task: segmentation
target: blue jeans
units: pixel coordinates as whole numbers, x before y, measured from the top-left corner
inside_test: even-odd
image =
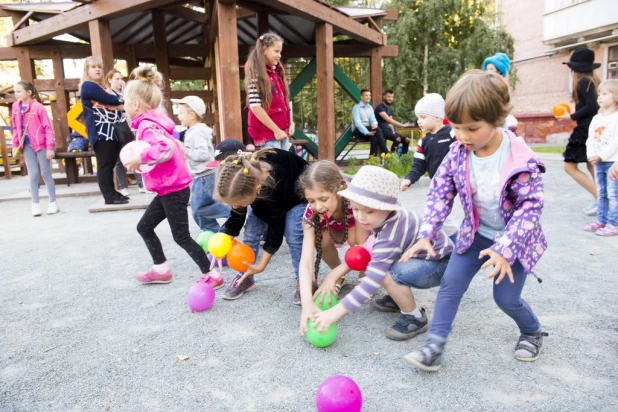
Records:
[[[292,259],[292,263],[296,279],[298,279],[299,265],[301,255],[303,239],[302,219],[307,205],[306,203],[302,203],[289,210],[286,214],[285,219],[286,219],[284,236],[289,248]],[[261,238],[268,225],[254,214],[251,208],[249,207],[244,228],[243,242],[252,248],[256,257],[256,263],[258,260],[258,252]]]
[[[471,247],[463,255],[453,252],[443,277],[437,297],[429,335],[429,341],[445,342],[452,328],[452,324],[456,315],[460,302],[472,279],[488,258],[479,259],[479,253],[492,245],[493,241],[482,236],[477,233]],[[540,323],[530,307],[520,296],[527,277],[522,265],[517,260],[512,266],[514,283],[510,283],[507,275],[500,284],[495,285],[495,277],[492,282],[494,299],[499,308],[514,320],[522,333],[536,333],[540,328]]]
[[[595,172],[597,188],[598,199],[597,218],[598,222],[614,226],[618,226],[618,180],[614,181],[610,180],[608,173],[614,162],[600,162],[595,165]]]
[[[220,226],[216,219],[219,218],[227,218],[232,208],[213,199],[213,193],[215,181],[215,173],[210,174],[202,177],[194,177],[191,189],[191,205],[192,215],[195,221],[202,231],[211,231],[215,233],[219,232]]]
[[[398,284],[420,289],[426,289],[435,287],[440,285],[443,276],[447,267],[449,260],[449,256],[437,261],[426,260],[411,258],[408,262],[402,263],[397,262],[390,267],[389,272],[393,280]]]
[[[286,139],[280,140],[273,139],[266,142],[265,143],[263,147],[266,148],[266,147],[279,149],[283,150],[288,151],[291,145],[291,144],[289,140],[291,139],[287,138]]]

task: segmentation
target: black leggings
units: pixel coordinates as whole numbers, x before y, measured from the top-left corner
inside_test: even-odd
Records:
[[[385,139],[393,142],[391,147],[391,151],[394,151],[398,145],[398,144],[402,143],[402,154],[408,153],[409,149],[409,142],[411,141],[404,136],[400,134],[395,132],[389,127],[380,128]],[[397,142],[398,137],[400,140],[400,142]]]
[[[161,264],[166,262],[166,260],[161,243],[154,230],[163,220],[167,218],[173,235],[174,241],[185,250],[198,266],[203,274],[208,273],[210,269],[210,262],[204,250],[195,242],[190,235],[188,221],[188,213],[187,209],[190,196],[190,190],[188,187],[182,190],[162,196],[157,196],[153,199],[139,222],[136,229],[143,239],[152,257],[154,264]]]
[[[106,141],[100,140],[96,142],[95,141],[94,150],[97,162],[97,177],[99,188],[106,202],[112,201],[121,197],[122,195],[114,189],[114,178],[113,171],[119,157],[120,145],[118,141]]]

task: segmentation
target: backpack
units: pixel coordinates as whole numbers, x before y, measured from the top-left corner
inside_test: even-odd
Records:
[[[69,140],[68,147],[68,152],[84,152],[88,150],[89,145],[89,141],[78,133],[73,132],[68,139]]]

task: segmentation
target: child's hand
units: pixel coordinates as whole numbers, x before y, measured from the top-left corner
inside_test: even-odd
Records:
[[[264,272],[265,267],[263,267],[258,264],[249,264],[248,262],[244,261],[243,260],[243,264],[247,266],[248,268],[238,282],[238,285],[242,284],[243,281],[249,276]]]
[[[481,251],[479,255],[479,260],[486,256],[489,256],[489,260],[482,265],[480,269],[485,269],[492,265],[494,266],[494,270],[486,277],[489,279],[494,278],[499,272],[499,275],[494,284],[499,284],[507,274],[511,283],[514,283],[514,279],[512,270],[511,266],[506,259],[492,249],[488,248]]]
[[[617,180],[618,178],[618,162],[615,162],[612,167],[609,171],[609,176],[611,180]]]
[[[141,156],[137,156],[129,160],[125,165],[131,172],[135,172],[139,167],[142,163]]]
[[[46,152],[46,159],[50,160],[54,158],[55,156],[55,152],[56,151],[47,149]]]
[[[600,157],[601,156],[592,156],[588,158],[588,160],[591,164],[595,165],[596,164],[602,160]]]
[[[559,116],[554,116],[559,120],[572,120],[571,115],[571,114],[565,111],[565,113],[563,115]]]
[[[409,187],[411,185],[411,181],[408,179],[403,179],[401,183],[400,190],[402,191],[406,191]]]
[[[419,253],[423,251],[427,252],[431,256],[436,256],[436,253],[433,247],[431,242],[427,239],[421,237],[413,246],[403,253],[399,261],[400,263],[404,263],[415,256]]]
[[[277,141],[283,140],[287,138],[288,136],[285,132],[280,129],[274,133],[274,136]]]
[[[293,136],[295,132],[295,126],[293,122],[290,125],[289,130],[288,132],[289,136]]]
[[[255,146],[253,144],[250,144],[246,145],[246,151],[249,152],[254,152],[255,150]]]
[[[321,296],[320,297],[319,303],[321,306],[326,296],[327,302],[330,306],[331,302],[331,293],[338,297],[338,294],[336,290],[337,283],[337,279],[330,279],[327,277],[320,286],[313,296],[314,301],[317,296]]]
[[[339,321],[347,312],[344,306],[340,303],[330,309],[325,311],[319,311],[314,314],[314,320],[313,324],[317,329],[318,333],[323,333],[327,330],[330,325]]]
[[[304,336],[307,331],[307,326],[308,320],[314,321],[316,313],[320,312],[320,310],[313,302],[307,308],[303,307],[301,314],[299,329],[302,336]]]

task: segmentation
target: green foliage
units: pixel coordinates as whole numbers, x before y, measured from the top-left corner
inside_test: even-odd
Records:
[[[353,156],[352,156],[347,159],[350,166],[357,166],[359,163],[359,159]]]
[[[376,156],[371,156],[373,157],[369,157],[365,162],[365,165],[381,166],[381,158]]]
[[[409,172],[410,166],[405,163],[401,158],[393,154],[387,154],[384,158],[384,168],[396,174],[399,178],[403,178]]]
[[[400,161],[408,170],[411,169],[413,161],[413,153],[409,152],[408,153],[401,155],[399,159],[400,159]]]

